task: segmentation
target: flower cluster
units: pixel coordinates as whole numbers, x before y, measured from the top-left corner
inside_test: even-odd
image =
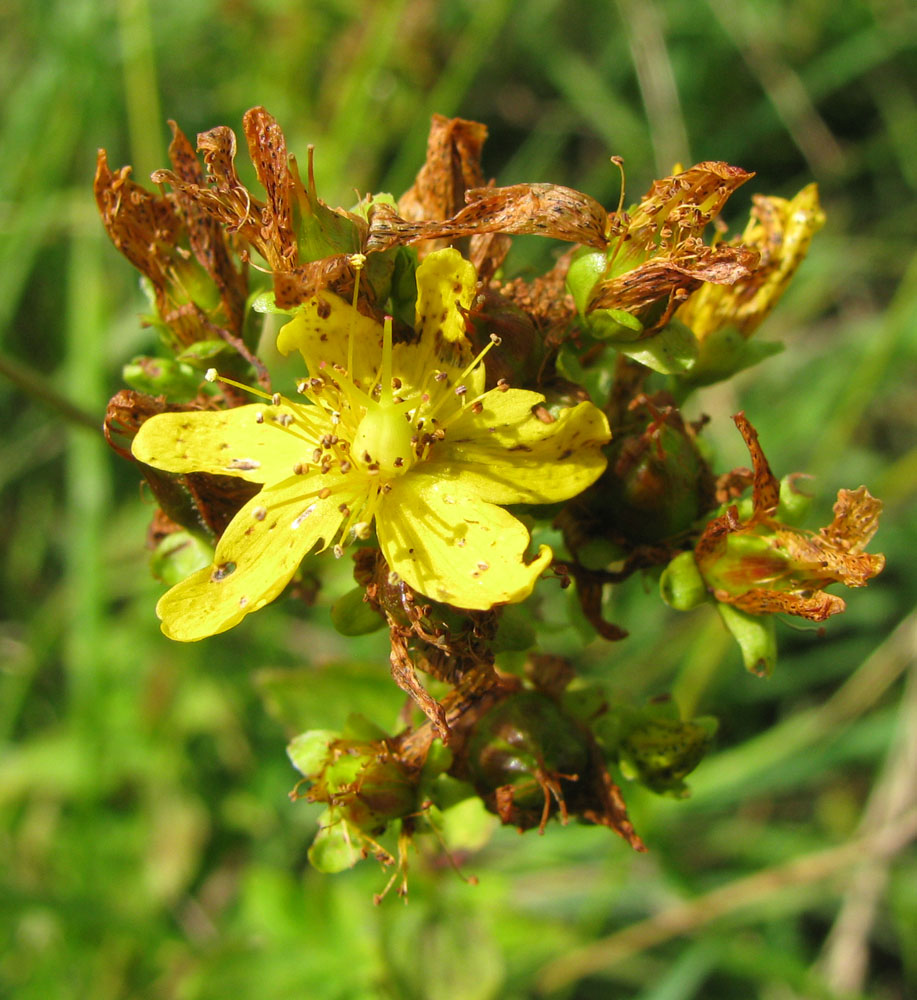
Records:
[[[816,534],[797,527],[803,504],[793,476],[778,484],[745,415],[735,417],[754,467],[716,474],[701,440],[705,420],[687,421],[678,408],[696,387],[724,380],[780,349],[751,336],[777,303],[824,220],[814,184],[788,200],[757,195],[745,233],[729,239],[719,217],[730,195],[754,175],[727,163],[703,161],[655,182],[635,205],[608,211],[587,194],[553,184],[488,185],[479,160],[487,129],[477,123],[434,116],[425,164],[401,199],[373,194],[348,210],[330,208],[316,194],[310,155],[305,181],[278,125],[263,108],[253,108],[242,124],[263,197],[245,188],[235,169],[236,136],[223,126],[198,135],[197,150],[173,123],[172,168],[154,173],[160,194],[147,191],[99,155],[95,189],[102,219],[114,243],[145,276],[160,353],[132,360],[106,418],[106,436],[121,455],[137,463],[159,503],[151,536],[156,574],[170,585],[156,607],[167,637],[192,642],[226,631],[286,592],[311,606],[327,565],[314,552],[353,557],[355,589],[335,604],[331,621],[344,636],[388,628],[388,668],[419,711],[393,735],[356,717],[342,730],[310,730],[290,746],[311,800],[327,805],[310,859],[325,871],[338,871],[369,853],[404,868],[406,840],[470,801],[521,830],[575,818],[607,826],[641,851],[614,774],[677,797],[714,738],[713,719],[683,719],[665,698],[637,707],[576,676],[577,662],[541,653],[538,590],[555,607],[559,588],[574,586],[577,623],[607,642],[625,638],[626,630],[605,618],[607,590],[637,571],[661,578],[662,598],[679,610],[713,602],[753,672],[768,673],[776,660],[775,620],[780,613],[821,621],[845,608],[829,585],[863,586],[883,568],[884,557],[866,552],[882,506],[864,488],[840,491],[832,523]],[[551,270],[530,280],[505,278],[507,254],[517,234],[536,234],[568,245]],[[302,358],[297,372],[278,376],[279,354]],[[397,830],[397,852],[382,845]]]

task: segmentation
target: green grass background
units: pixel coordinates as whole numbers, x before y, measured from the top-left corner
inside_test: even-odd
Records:
[[[0,622],[0,995],[33,1000],[356,998],[635,998],[901,998],[917,994],[915,555],[917,316],[917,144],[915,8],[904,0],[615,0],[485,0],[293,3],[288,0],[10,0],[0,8]],[[555,181],[583,189],[613,207],[620,179],[607,157],[624,156],[631,199],[677,162],[723,158],[759,173],[729,207],[738,226],[755,191],[785,195],[818,180],[829,221],[786,299],[760,335],[788,342],[786,353],[701,397],[720,471],[748,461],[728,414],[744,406],[778,475],[801,469],[817,474],[822,521],[838,487],[866,484],[887,503],[876,547],[888,553],[888,569],[818,636],[780,626],[781,662],[772,681],[750,677],[714,617],[668,613],[637,579],[616,592],[609,612],[633,637],[578,653],[582,671],[634,699],[672,690],[687,712],[711,712],[723,721],[715,751],[692,778],[693,797],[679,803],[624,788],[650,854],[638,857],[604,829],[551,826],[543,837],[502,829],[462,866],[480,882],[466,885],[433,853],[413,857],[410,903],[371,904],[385,877],[371,861],[337,877],[318,876],[305,862],[316,811],[285,798],[296,777],[283,753],[291,732],[340,722],[354,708],[391,725],[401,703],[376,638],[352,647],[328,628],[327,603],[347,583],[342,572],[311,612],[275,605],[226,636],[184,648],[158,633],[143,537],[151,511],[133,470],[106,449],[97,426],[126,359],[153,346],[135,273],[106,240],[90,194],[96,147],[143,179],[164,162],[169,117],[191,134],[221,123],[238,128],[243,110],[261,102],[279,119],[295,152],[314,142],[319,193],[332,204],[351,202],[353,189],[404,191],[421,161],[431,112],[477,118],[490,127],[484,170],[500,182]],[[551,248],[534,238],[517,241],[516,268],[546,264]],[[573,652],[578,640],[558,614],[548,647]]]

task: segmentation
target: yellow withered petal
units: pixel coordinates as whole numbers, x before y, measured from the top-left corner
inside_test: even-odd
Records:
[[[593,483],[604,471],[607,462],[601,447],[611,437],[606,417],[598,408],[587,401],[563,410],[553,422],[547,424],[532,413],[533,407],[545,401],[541,395],[530,391],[510,389],[506,391],[492,390],[479,400],[483,407],[477,414],[471,406],[449,423],[445,441],[425,469],[427,475],[440,477],[450,483],[460,478],[463,487],[484,501],[492,503],[548,503],[573,497]]]
[[[340,507],[353,501],[361,486],[333,471],[296,477],[263,489],[239,511],[219,541],[212,566],[199,571],[166,592],[156,606],[164,634],[178,641],[194,641],[225,631],[239,623],[245,615],[257,610],[276,598],[291,579],[303,557],[321,540],[327,547],[347,514]],[[323,498],[317,491],[330,491]]]
[[[257,483],[277,482],[291,476],[295,463],[304,461],[315,446],[315,439],[325,432],[326,423],[317,409],[305,405],[269,404],[248,405],[222,411],[190,411],[154,415],[142,425],[132,444],[132,454],[140,461],[166,471],[178,473],[201,472],[239,477]]]
[[[376,516],[376,528],[380,546],[392,571],[413,588],[430,597],[465,609],[486,610],[497,604],[519,601],[530,595],[536,581],[552,559],[551,549],[543,545],[533,563],[526,564],[523,557],[531,539],[524,525],[501,507],[483,501],[465,481],[449,481],[435,474],[415,472],[393,482],[390,492],[381,497]]]

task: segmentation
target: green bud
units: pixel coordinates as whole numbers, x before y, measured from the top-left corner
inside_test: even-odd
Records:
[[[201,373],[188,364],[168,358],[139,356],[123,367],[123,376],[126,383],[135,390],[154,396],[164,396],[169,403],[181,403],[189,401],[196,396],[202,380]]]
[[[685,611],[693,609],[706,601],[709,597],[709,593],[695,561],[694,552],[682,552],[672,560],[664,570],[660,579],[660,593],[665,603],[676,610]]]
[[[667,718],[657,718],[646,720],[633,728],[622,739],[619,748],[621,770],[627,777],[636,779],[655,792],[681,798],[689,794],[684,779],[702,760],[709,746],[713,733],[709,724],[715,720],[689,721]]]

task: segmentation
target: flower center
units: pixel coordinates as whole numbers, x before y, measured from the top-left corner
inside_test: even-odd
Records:
[[[414,426],[408,419],[403,405],[387,405],[375,403],[366,410],[352,439],[351,456],[355,463],[365,469],[389,478],[403,474],[413,464],[415,457],[413,438],[415,434]]]

